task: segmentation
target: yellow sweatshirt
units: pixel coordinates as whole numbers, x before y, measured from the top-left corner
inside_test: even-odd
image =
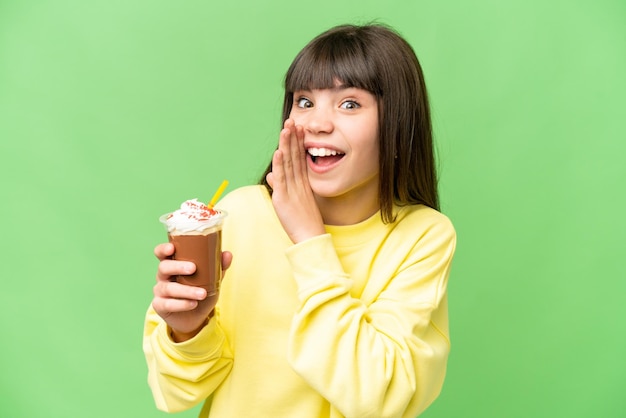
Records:
[[[233,252],[233,262],[224,279],[215,315],[197,336],[183,343],[173,343],[166,325],[150,307],[146,318],[143,344],[149,371],[148,380],[158,408],[170,412],[185,410],[205,400],[200,417],[237,418],[241,417],[302,418],[356,418],[415,417],[437,398],[443,384],[450,344],[449,339],[446,288],[456,237],[450,221],[437,211],[420,205],[399,208],[396,222],[383,225],[379,213],[356,225],[326,227],[327,234],[293,245],[280,225],[267,192],[263,186],[247,186],[231,192],[218,205],[229,213],[223,229],[223,249]]]

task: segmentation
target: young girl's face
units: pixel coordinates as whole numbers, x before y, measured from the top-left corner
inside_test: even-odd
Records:
[[[353,202],[357,198],[360,205],[378,206],[379,161],[378,110],[376,97],[366,90],[355,88],[347,88],[338,83],[335,88],[298,91],[294,92],[292,109],[289,117],[298,125],[302,125],[305,133],[304,144],[307,154],[308,176],[313,193],[322,198],[347,198],[346,202]]]

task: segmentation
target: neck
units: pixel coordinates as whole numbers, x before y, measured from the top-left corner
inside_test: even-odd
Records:
[[[380,209],[378,199],[365,199],[357,197],[338,197],[328,198],[316,196],[316,201],[324,222],[324,224],[340,226],[345,225],[351,225],[359,223],[369,218],[373,215]]]

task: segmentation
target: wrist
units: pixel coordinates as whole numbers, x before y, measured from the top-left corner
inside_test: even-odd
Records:
[[[207,318],[203,321],[201,325],[194,330],[189,332],[185,332],[178,330],[176,330],[170,327],[169,335],[172,341],[176,343],[181,343],[189,340],[193,338],[208,324],[209,320],[213,315],[213,310]]]

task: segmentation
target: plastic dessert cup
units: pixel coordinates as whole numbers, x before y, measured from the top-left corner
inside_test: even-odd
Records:
[[[176,260],[191,261],[197,266],[194,274],[174,276],[178,283],[205,288],[208,296],[218,295],[222,276],[221,257],[222,252],[221,241],[222,228],[224,219],[227,215],[225,211],[216,211],[208,220],[190,220],[187,224],[179,221],[174,225],[168,223],[171,213],[162,215],[159,219],[168,232],[168,240],[174,245],[175,249],[172,259]]]

